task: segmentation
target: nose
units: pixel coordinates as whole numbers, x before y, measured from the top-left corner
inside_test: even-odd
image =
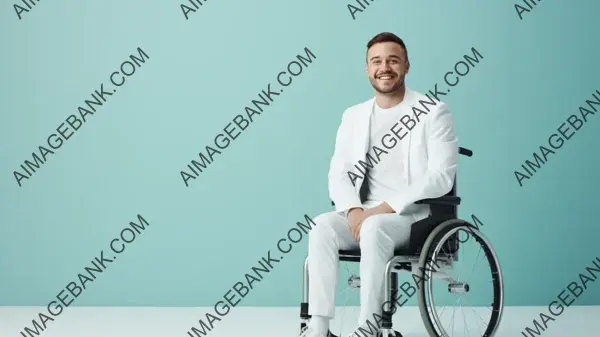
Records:
[[[379,72],[384,73],[393,73],[392,68],[388,62],[382,62],[382,64],[380,66]]]

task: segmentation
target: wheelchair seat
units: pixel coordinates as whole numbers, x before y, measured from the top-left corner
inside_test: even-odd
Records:
[[[394,251],[394,256],[411,257],[418,259],[424,243],[434,229],[441,223],[452,218],[453,217],[433,216],[428,217],[416,222],[411,225],[411,232],[408,247],[399,248]],[[360,249],[354,249],[352,250],[339,250],[340,261],[359,262],[360,260],[361,253]],[[422,203],[433,202],[431,201],[426,201]],[[460,202],[460,199],[455,199],[459,202]]]

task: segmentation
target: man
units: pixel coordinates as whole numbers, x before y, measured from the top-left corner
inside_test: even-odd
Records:
[[[308,261],[309,285],[309,313],[312,317],[301,337],[326,337],[330,321],[334,316],[335,300],[338,278],[338,250],[360,249],[361,306],[358,327],[369,331],[367,320],[374,324],[373,314],[380,315],[384,297],[384,272],[387,261],[393,257],[394,250],[408,245],[412,224],[429,216],[429,206],[413,204],[418,200],[443,196],[451,190],[456,172],[458,152],[458,140],[454,132],[453,119],[446,104],[407,88],[404,81],[410,67],[405,43],[393,33],[380,33],[367,43],[366,73],[375,91],[375,97],[349,108],[344,112],[337,133],[334,151],[329,170],[329,194],[337,210],[314,217],[315,225],[309,235]],[[360,190],[363,182],[369,185],[365,201],[360,199]]]

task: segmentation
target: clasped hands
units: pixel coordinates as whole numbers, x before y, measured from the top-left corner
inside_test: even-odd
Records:
[[[364,220],[371,216],[381,214],[391,213],[395,213],[394,209],[392,209],[386,202],[382,202],[379,206],[371,208],[367,210],[363,210],[362,208],[351,208],[347,215],[349,227],[353,237],[358,244],[360,236],[360,233]]]
[[[361,208],[352,208],[348,213],[348,223],[353,237],[358,244],[359,241],[360,233],[364,220],[368,218],[369,216],[374,215],[373,209],[364,210]]]

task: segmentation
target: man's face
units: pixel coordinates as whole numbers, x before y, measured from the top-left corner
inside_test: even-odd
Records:
[[[403,48],[399,44],[391,42],[375,43],[367,52],[367,65],[366,70],[370,81],[375,90],[384,94],[393,93],[400,89],[404,84],[404,79],[409,70],[409,64],[405,57],[405,53]]]

